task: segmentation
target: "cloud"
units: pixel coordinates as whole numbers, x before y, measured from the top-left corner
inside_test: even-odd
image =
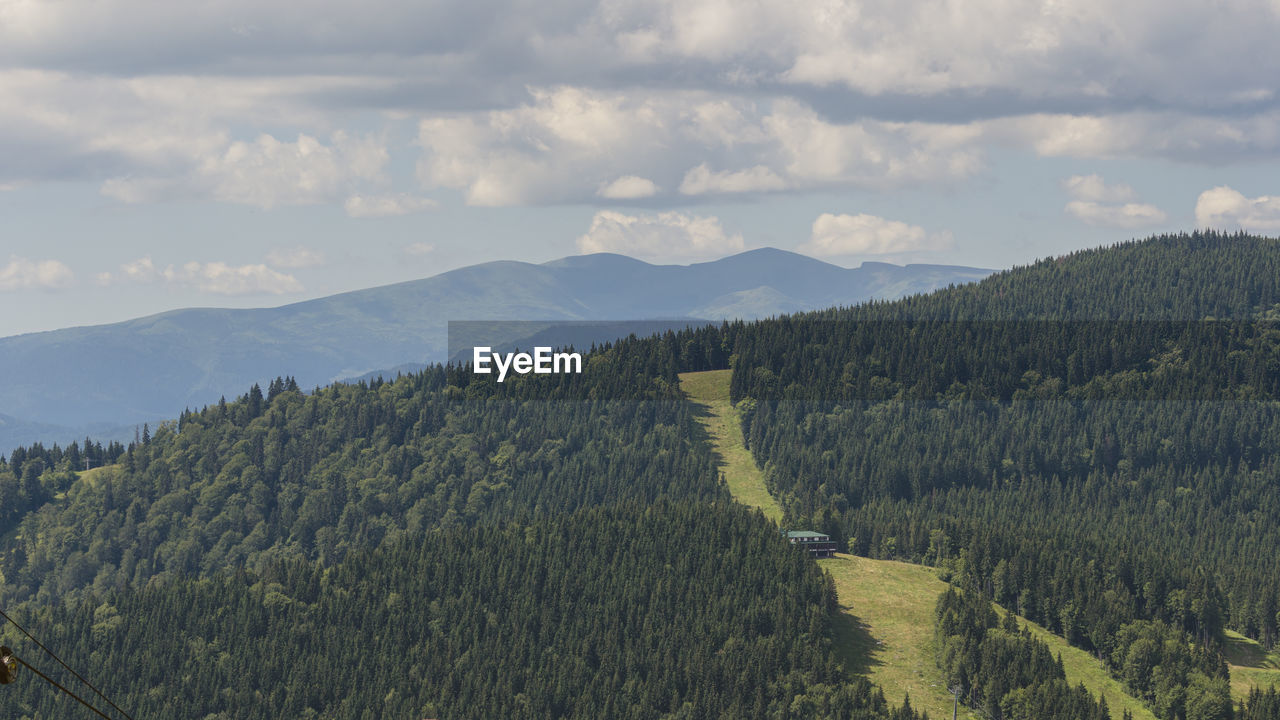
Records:
[[[267,262],[274,266],[290,269],[316,267],[324,264],[326,260],[324,253],[302,245],[298,245],[291,248],[277,248],[270,251],[266,256]]]
[[[145,282],[153,280],[160,274],[149,256],[145,256],[134,261],[125,263],[120,266],[120,271],[125,279],[141,282]]]
[[[104,195],[130,204],[169,199],[205,198],[269,209],[278,205],[303,205],[332,201],[344,195],[361,181],[378,181],[389,156],[383,143],[374,137],[355,137],[337,131],[328,145],[309,135],[300,134],[295,142],[283,142],[268,134],[261,134],[254,142],[235,141],[218,151],[204,155],[191,169],[177,175],[144,177],[117,177],[106,181],[101,188]]]
[[[347,198],[344,204],[344,208],[348,216],[355,218],[388,217],[406,215],[437,206],[433,199],[402,193],[389,195],[353,195]]]
[[[8,265],[0,266],[0,291],[39,289],[51,290],[66,287],[74,282],[74,274],[67,265],[59,261],[50,259],[35,261],[11,255]]]
[[[714,259],[744,250],[744,242],[741,234],[727,234],[718,218],[688,215],[677,212],[664,212],[654,215],[632,216],[612,211],[599,211],[594,215],[589,230],[577,240],[578,251],[585,254],[606,252],[622,254],[642,259],[663,261],[674,260],[690,261]]]
[[[705,163],[687,171],[678,189],[684,195],[697,195],[713,193],[740,193],[783,190],[788,183],[767,167],[759,165],[749,169],[734,172],[728,171],[712,172]]]
[[[633,175],[624,175],[601,187],[597,192],[598,197],[610,199],[639,199],[653,196],[658,192],[658,188],[651,180]]]
[[[924,228],[867,214],[848,215],[824,213],[814,221],[810,239],[799,247],[800,252],[819,257],[862,255],[876,255],[946,249],[954,243],[950,232],[928,233]]]
[[[618,196],[679,186],[684,194],[751,192],[847,186],[876,189],[965,179],[980,167],[979,128],[960,128],[919,123],[831,123],[802,103],[778,100],[763,106],[748,100],[700,92],[622,92],[561,87],[531,90],[532,101],[512,109],[428,118],[420,123],[417,143],[424,149],[417,175],[425,187],[462,189],[468,204],[485,206],[594,201],[610,192]],[[711,171],[712,166],[749,168],[741,171]],[[689,171],[689,158],[705,159]]]
[[[981,170],[985,148],[1005,144],[1051,157],[1142,157],[1215,164],[1280,157],[1280,98],[1274,90],[1280,15],[1272,2],[1185,5],[1172,12],[1154,0],[1136,0],[1121,7],[1103,0],[1016,4],[1003,0],[823,3],[791,4],[760,0],[569,0],[553,3],[371,0],[360,7],[328,4],[321,13],[299,13],[294,5],[233,0],[172,8],[144,0],[8,2],[0,13],[0,187],[63,180],[103,183],[102,193],[125,202],[195,199],[263,207],[351,203],[360,218],[421,208],[393,193],[383,173],[392,155],[418,151],[386,141],[404,116],[418,120],[419,178],[427,188],[457,188],[473,206],[589,202],[683,195],[906,186],[963,180]],[[388,134],[338,140],[337,128],[368,127],[371,116]],[[1129,199],[1074,198],[1086,202],[1133,202]]]
[[[590,87],[644,86],[766,89],[777,92],[816,89],[859,97],[894,95],[936,99],[940,105],[960,94],[1043,104],[1075,100],[1183,108],[1269,101],[1275,68],[1271,42],[1280,27],[1274,3],[1186,4],[1173,13],[1155,0],[1135,0],[1121,8],[1102,0],[1021,4],[998,0],[923,0],[911,3],[850,2],[793,4],[762,0],[568,0],[551,4],[498,0],[478,6],[458,0],[430,3],[372,0],[359,6],[325,3],[322,12],[302,12],[293,4],[229,0],[183,8],[160,6],[147,0],[71,1],[57,3],[9,2],[0,23],[0,65],[140,77],[188,73],[194,76],[236,75],[250,79],[285,69],[299,78],[338,73],[366,81],[320,100],[345,106],[378,107],[447,102],[459,107],[498,106],[494,98],[513,97],[524,87],[562,83]]]
[[[424,242],[414,242],[404,246],[403,252],[411,256],[419,257],[427,255],[435,251],[435,245]]]
[[[1100,175],[1092,174],[1087,176],[1075,175],[1064,180],[1062,184],[1063,188],[1069,195],[1077,200],[1091,202],[1122,202],[1132,200],[1134,196],[1134,191],[1130,186],[1122,184],[1114,185],[1108,185]]]
[[[164,282],[171,285],[196,289],[203,292],[226,295],[271,294],[276,295],[301,292],[304,286],[293,276],[273,269],[263,264],[248,264],[237,266],[218,261],[204,263],[193,261],[180,266],[169,265],[161,269],[147,256],[121,265],[118,274],[101,273],[97,276],[100,283],[106,285],[121,282],[141,283]]]
[[[1061,184],[1064,191],[1074,199],[1068,202],[1064,209],[1068,214],[1090,225],[1123,229],[1131,229],[1156,225],[1166,222],[1167,215],[1155,205],[1136,202],[1136,194],[1131,186],[1123,184],[1109,184],[1098,174],[1076,175],[1066,178]]]
[[[103,286],[108,286],[120,282],[127,282],[137,284],[144,284],[159,281],[163,276],[161,269],[156,267],[150,256],[146,256],[124,263],[120,265],[117,273],[107,272],[99,272],[95,277],[98,283]]]
[[[1079,200],[1068,202],[1065,209],[1069,214],[1090,225],[1127,229],[1131,229],[1161,224],[1167,219],[1166,214],[1154,205],[1139,203],[1109,204]]]
[[[1227,113],[1215,114],[1202,110],[1100,113],[1087,115],[1033,114],[997,119],[982,123],[987,141],[1009,142],[1028,147],[1043,157],[1103,158],[1160,158],[1212,165],[1280,156],[1280,113],[1272,108],[1249,114]]]
[[[1230,230],[1241,229],[1254,232],[1280,230],[1280,196],[1264,196],[1249,198],[1229,186],[1219,186],[1201,193],[1196,203],[1195,212],[1197,225],[1201,227]]]
[[[276,271],[262,264],[250,264],[239,266],[231,266],[221,262],[188,262],[180,268],[167,267],[162,274],[167,281],[195,287],[204,292],[228,295],[261,294],[282,294],[300,292],[304,288],[293,276]]]

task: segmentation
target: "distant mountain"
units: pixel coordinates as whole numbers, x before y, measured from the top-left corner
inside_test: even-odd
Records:
[[[280,375],[293,375],[304,389],[392,368],[446,360],[448,320],[616,320],[662,318],[748,319],[882,298],[893,298],[984,278],[993,271],[966,267],[866,263],[857,269],[846,269],[793,253],[767,248],[694,265],[654,265],[620,255],[604,254],[570,257],[542,264],[502,261],[467,267],[428,278],[266,309],[184,309],[112,324],[0,338],[0,414],[0,453],[47,429],[54,433],[44,440],[65,442],[83,436],[87,428],[134,424],[174,417],[184,408],[208,404]]]

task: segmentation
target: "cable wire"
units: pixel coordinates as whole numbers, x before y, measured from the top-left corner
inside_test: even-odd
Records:
[[[59,664],[100,697],[104,701],[128,720],[134,720],[130,715],[117,706],[96,687],[65,663],[59,657],[46,647],[0,608],[0,616],[13,625],[24,635]],[[31,669],[50,682],[54,682],[32,667]],[[27,664],[19,659],[24,666]],[[73,695],[78,700],[80,699]]]
[[[106,720],[114,720],[97,708],[78,696],[20,658],[16,656],[12,656],[16,661],[56,688],[68,695]]]

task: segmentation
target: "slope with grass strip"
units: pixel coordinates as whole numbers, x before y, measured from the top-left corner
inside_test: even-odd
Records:
[[[835,558],[817,561],[835,580],[841,611],[835,627],[836,650],[850,674],[865,676],[881,687],[891,705],[909,697],[913,707],[927,711],[932,718],[948,718],[952,711],[952,698],[934,658],[934,614],[938,597],[948,586],[927,566],[838,554]],[[730,370],[681,374],[681,388],[700,409],[699,417],[722,460],[721,470],[735,500],[760,509],[770,518],[781,521],[781,507],[769,493],[763,475],[743,443],[739,418],[729,399]],[[1136,720],[1155,720],[1155,716],[1138,700],[1127,693],[1096,658],[1040,626],[1018,617],[1018,621],[1062,657],[1068,681],[1073,684],[1082,683],[1094,694],[1103,694],[1115,719],[1127,708]],[[1280,686],[1280,664],[1263,665],[1266,655],[1254,669],[1257,679],[1237,687],[1236,665],[1232,665],[1233,692],[1247,694],[1250,684],[1267,687],[1272,672]],[[978,717],[962,710],[960,717]]]
[[[1280,650],[1268,652],[1257,642],[1228,629],[1226,633],[1224,652],[1230,673],[1232,697],[1238,700],[1247,697],[1252,689],[1257,688],[1264,691],[1273,686],[1280,688]]]
[[[719,370],[680,374],[681,387],[695,403],[701,422],[711,437],[713,445],[720,456],[722,474],[734,498],[745,505],[758,508],[774,522],[782,522],[782,509],[767,489],[763,474],[744,444],[738,412],[731,403],[729,393],[730,370]]]

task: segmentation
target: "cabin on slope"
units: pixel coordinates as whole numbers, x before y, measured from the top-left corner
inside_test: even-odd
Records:
[[[791,544],[803,547],[808,551],[811,557],[818,558],[828,558],[833,557],[836,549],[836,543],[830,540],[828,535],[811,531],[783,531],[783,535]]]

